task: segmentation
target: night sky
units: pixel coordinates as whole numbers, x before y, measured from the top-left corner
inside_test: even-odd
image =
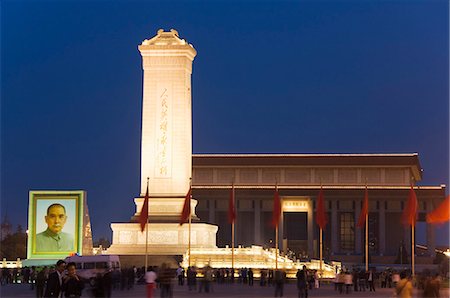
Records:
[[[6,216],[15,225],[27,225],[28,191],[42,189],[82,189],[87,191],[94,239],[111,236],[110,222],[127,222],[136,210],[132,199],[140,194],[140,142],[142,87],[141,57],[137,47],[144,39],[153,37],[159,29],[175,29],[199,52],[193,63],[193,153],[418,153],[424,172],[420,185],[449,184],[449,1],[336,1],[149,1],[1,1],[1,220]],[[438,229],[437,244],[446,244],[448,240],[448,225]]]

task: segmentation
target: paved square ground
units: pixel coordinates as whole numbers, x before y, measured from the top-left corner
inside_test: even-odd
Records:
[[[182,286],[174,285],[173,290],[173,297],[253,297],[274,297],[274,288],[269,286],[263,287],[258,285],[250,286],[237,283],[233,284],[214,284],[212,293],[198,293],[198,291],[189,291],[186,286]],[[359,297],[393,297],[393,289],[383,289],[377,288],[375,292],[351,292],[348,294],[340,294],[334,290],[334,286],[330,285],[323,285],[320,289],[310,290],[309,297],[350,297],[354,298]],[[0,291],[1,297],[9,298],[30,297],[36,297],[35,292],[30,290],[30,285],[16,284],[5,285],[0,287]],[[129,290],[113,290],[112,297],[146,297],[145,285],[135,285],[133,289]],[[298,297],[296,287],[294,281],[285,285],[284,293],[284,297]],[[450,297],[450,290],[447,288],[441,290],[441,297]],[[83,293],[83,297],[90,297],[88,288]],[[421,297],[419,292],[415,289],[413,297]],[[157,288],[155,292],[155,297],[160,297],[160,293]]]

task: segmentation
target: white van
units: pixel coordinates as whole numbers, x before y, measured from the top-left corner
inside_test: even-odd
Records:
[[[120,270],[120,263],[119,256],[115,255],[104,255],[82,256],[75,256],[66,257],[65,262],[68,263],[73,262],[76,264],[77,274],[79,276],[84,280],[89,282],[92,286],[94,279],[98,273],[103,274],[111,270]]]

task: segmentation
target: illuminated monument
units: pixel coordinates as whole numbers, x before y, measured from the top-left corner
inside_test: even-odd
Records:
[[[319,258],[319,231],[315,221],[318,191],[323,187],[325,207],[329,220],[323,236],[324,257],[326,261],[339,260],[351,263],[361,263],[364,245],[364,230],[355,227],[361,211],[366,185],[369,193],[369,255],[374,263],[394,263],[401,243],[410,243],[410,228],[399,223],[412,182],[420,182],[423,174],[418,153],[322,154],[192,154],[191,80],[192,64],[196,51],[173,30],[166,32],[159,30],[156,36],[138,46],[143,59],[144,78],[143,85],[142,139],[141,176],[140,197],[135,199],[136,211],[130,223],[112,223],[113,243],[107,253],[125,255],[143,255],[145,251],[145,233],[141,233],[137,220],[142,205],[148,176],[150,196],[149,255],[182,255],[186,253],[188,238],[187,224],[179,227],[178,220],[191,176],[193,196],[197,199],[191,201],[193,215],[191,264],[230,267],[231,228],[227,218],[228,200],[232,181],[234,181],[236,204],[236,267],[272,268],[274,255],[267,248],[274,248],[275,230],[268,225],[272,217],[274,187],[277,182],[282,204],[278,246],[284,254],[303,259]],[[425,223],[425,215],[436,207],[445,197],[446,185],[416,186],[415,190],[418,200],[418,221],[426,231],[427,252],[416,258],[417,264],[430,262],[435,252],[434,226]],[[301,264],[282,259],[285,268],[297,268]],[[196,214],[203,220],[211,224],[199,223]]]
[[[192,174],[192,126],[191,83],[192,63],[197,51],[184,40],[179,38],[177,31],[172,29],[168,33],[160,29],[155,37],[143,41],[139,48],[142,58],[143,76],[142,136],[141,143],[141,177],[140,198],[135,198],[136,210],[131,223],[112,223],[111,227],[113,231],[113,244],[108,250],[109,254],[140,255],[145,254],[145,245],[146,233],[140,232],[140,226],[136,223],[142,207],[147,184],[147,176],[149,180],[149,254],[180,255],[185,254],[188,243],[188,225],[179,226],[178,222],[184,199],[189,187],[189,181]],[[212,248],[216,247],[216,240],[217,226],[203,223],[193,223],[191,230],[191,244],[192,248],[201,247]],[[192,199],[191,204],[192,216],[194,221],[199,221],[194,211],[198,201]]]

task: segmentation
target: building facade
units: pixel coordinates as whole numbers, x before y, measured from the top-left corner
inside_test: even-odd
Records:
[[[422,172],[417,153],[412,154],[240,154],[236,155],[204,154],[193,155],[193,197],[198,200],[197,214],[202,221],[218,225],[217,244],[220,247],[231,244],[231,227],[227,220],[228,204],[231,186],[234,181],[237,212],[236,229],[236,245],[248,246],[253,244],[268,247],[274,247],[275,231],[270,225],[273,207],[273,199],[276,183],[281,198],[283,211],[280,226],[279,247],[286,252],[290,250],[300,257],[318,257],[319,229],[315,222],[316,200],[321,187],[323,187],[328,223],[324,231],[324,258],[360,262],[364,256],[364,230],[356,227],[363,201],[366,184],[369,192],[369,245],[372,262],[387,263],[394,262],[402,243],[410,254],[411,230],[401,224],[400,218],[407,201],[411,185],[421,180]],[[419,203],[418,222],[424,222],[426,213],[434,209],[445,196],[445,185],[439,186],[414,186]],[[427,257],[434,255],[435,241],[433,225],[426,225],[426,243],[421,243],[428,247]]]

